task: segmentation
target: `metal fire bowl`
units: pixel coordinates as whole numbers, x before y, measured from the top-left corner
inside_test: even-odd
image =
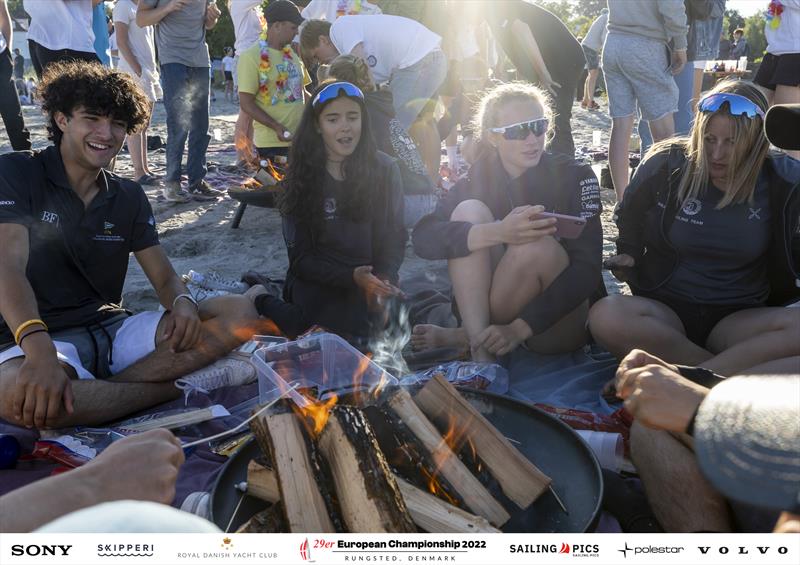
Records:
[[[506,532],[554,533],[559,532],[572,533],[592,531],[598,518],[603,494],[602,474],[596,458],[584,441],[568,426],[556,418],[528,404],[496,394],[461,388],[459,392],[505,436],[520,443],[511,442],[515,447],[552,479],[552,486],[570,513],[566,515],[550,492],[546,491],[525,511],[507,507],[512,516],[502,529]],[[222,470],[211,492],[211,520],[221,529],[225,530],[242,494],[233,486],[246,480],[248,462],[261,453],[254,439],[232,456]],[[269,506],[264,501],[245,495],[229,530],[234,531],[249,518]]]

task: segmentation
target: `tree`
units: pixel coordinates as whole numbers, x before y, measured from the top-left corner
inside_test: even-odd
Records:
[[[536,0],[533,2],[544,8],[551,12],[569,27],[569,23],[572,17],[573,5],[567,0]]]
[[[577,0],[577,6],[573,7],[573,13],[577,16],[583,16],[588,17],[592,21],[598,16],[600,15],[602,9],[607,7],[607,0]]]
[[[737,10],[733,9],[726,9],[724,13],[723,26],[723,33],[732,34],[735,29],[744,27],[745,20]]]
[[[767,48],[767,42],[764,31],[765,25],[765,18],[760,14],[756,14],[745,19],[744,27],[744,36],[750,49],[750,60],[754,60],[762,58]]]
[[[217,24],[212,30],[207,31],[206,38],[209,48],[209,53],[212,59],[221,59],[224,55],[224,48],[227,46],[233,46],[235,42],[235,35],[233,27],[233,23],[228,9],[227,2],[217,2],[217,6],[220,10],[221,14]]]

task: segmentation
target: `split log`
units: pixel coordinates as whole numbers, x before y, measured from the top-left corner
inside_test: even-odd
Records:
[[[282,533],[286,531],[286,525],[284,519],[283,511],[280,503],[272,505],[268,508],[254,515],[237,529],[235,533]]]
[[[450,504],[433,495],[423,491],[400,478],[395,477],[411,517],[418,527],[430,533],[502,533],[490,525],[486,519],[469,513]]]
[[[276,474],[283,508],[289,531],[297,533],[316,532],[336,532],[328,509],[317,484],[306,438],[301,427],[301,422],[294,413],[290,413],[264,415],[254,419],[251,425],[261,449],[268,453]]]
[[[440,474],[445,477],[469,508],[475,513],[487,519],[492,525],[500,527],[511,517],[500,503],[496,501],[488,491],[451,450],[435,427],[425,416],[405,389],[400,388],[389,396],[387,403],[389,407],[411,431],[432,457]]]
[[[319,449],[330,467],[343,519],[350,533],[415,533],[416,529],[405,505],[400,491],[372,430],[362,412],[353,406],[335,406],[330,413],[329,419],[318,440]]]
[[[280,500],[280,492],[277,480],[273,470],[258,463],[254,460],[250,460],[247,469],[247,494],[254,497],[267,502],[274,503]]]
[[[528,508],[550,485],[552,480],[519,451],[443,377],[439,375],[428,382],[413,399],[425,415],[442,429],[455,426],[458,434],[472,442],[477,454],[500,485],[504,494],[521,508]]]

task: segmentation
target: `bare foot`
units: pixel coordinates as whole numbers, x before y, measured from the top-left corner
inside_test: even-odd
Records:
[[[423,351],[438,348],[449,347],[463,350],[467,350],[468,346],[468,338],[466,332],[463,328],[448,328],[427,324],[421,324],[414,326],[411,337],[411,343],[413,351]]]

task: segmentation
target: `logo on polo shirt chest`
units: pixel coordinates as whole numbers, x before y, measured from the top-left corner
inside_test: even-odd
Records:
[[[59,215],[54,212],[46,211],[46,210],[42,212],[41,221],[52,224],[58,227],[60,224],[60,220]]]
[[[125,238],[119,235],[114,235],[112,231],[116,225],[108,221],[103,221],[103,234],[97,234],[92,238],[94,241],[105,242],[121,242],[125,241]]]

